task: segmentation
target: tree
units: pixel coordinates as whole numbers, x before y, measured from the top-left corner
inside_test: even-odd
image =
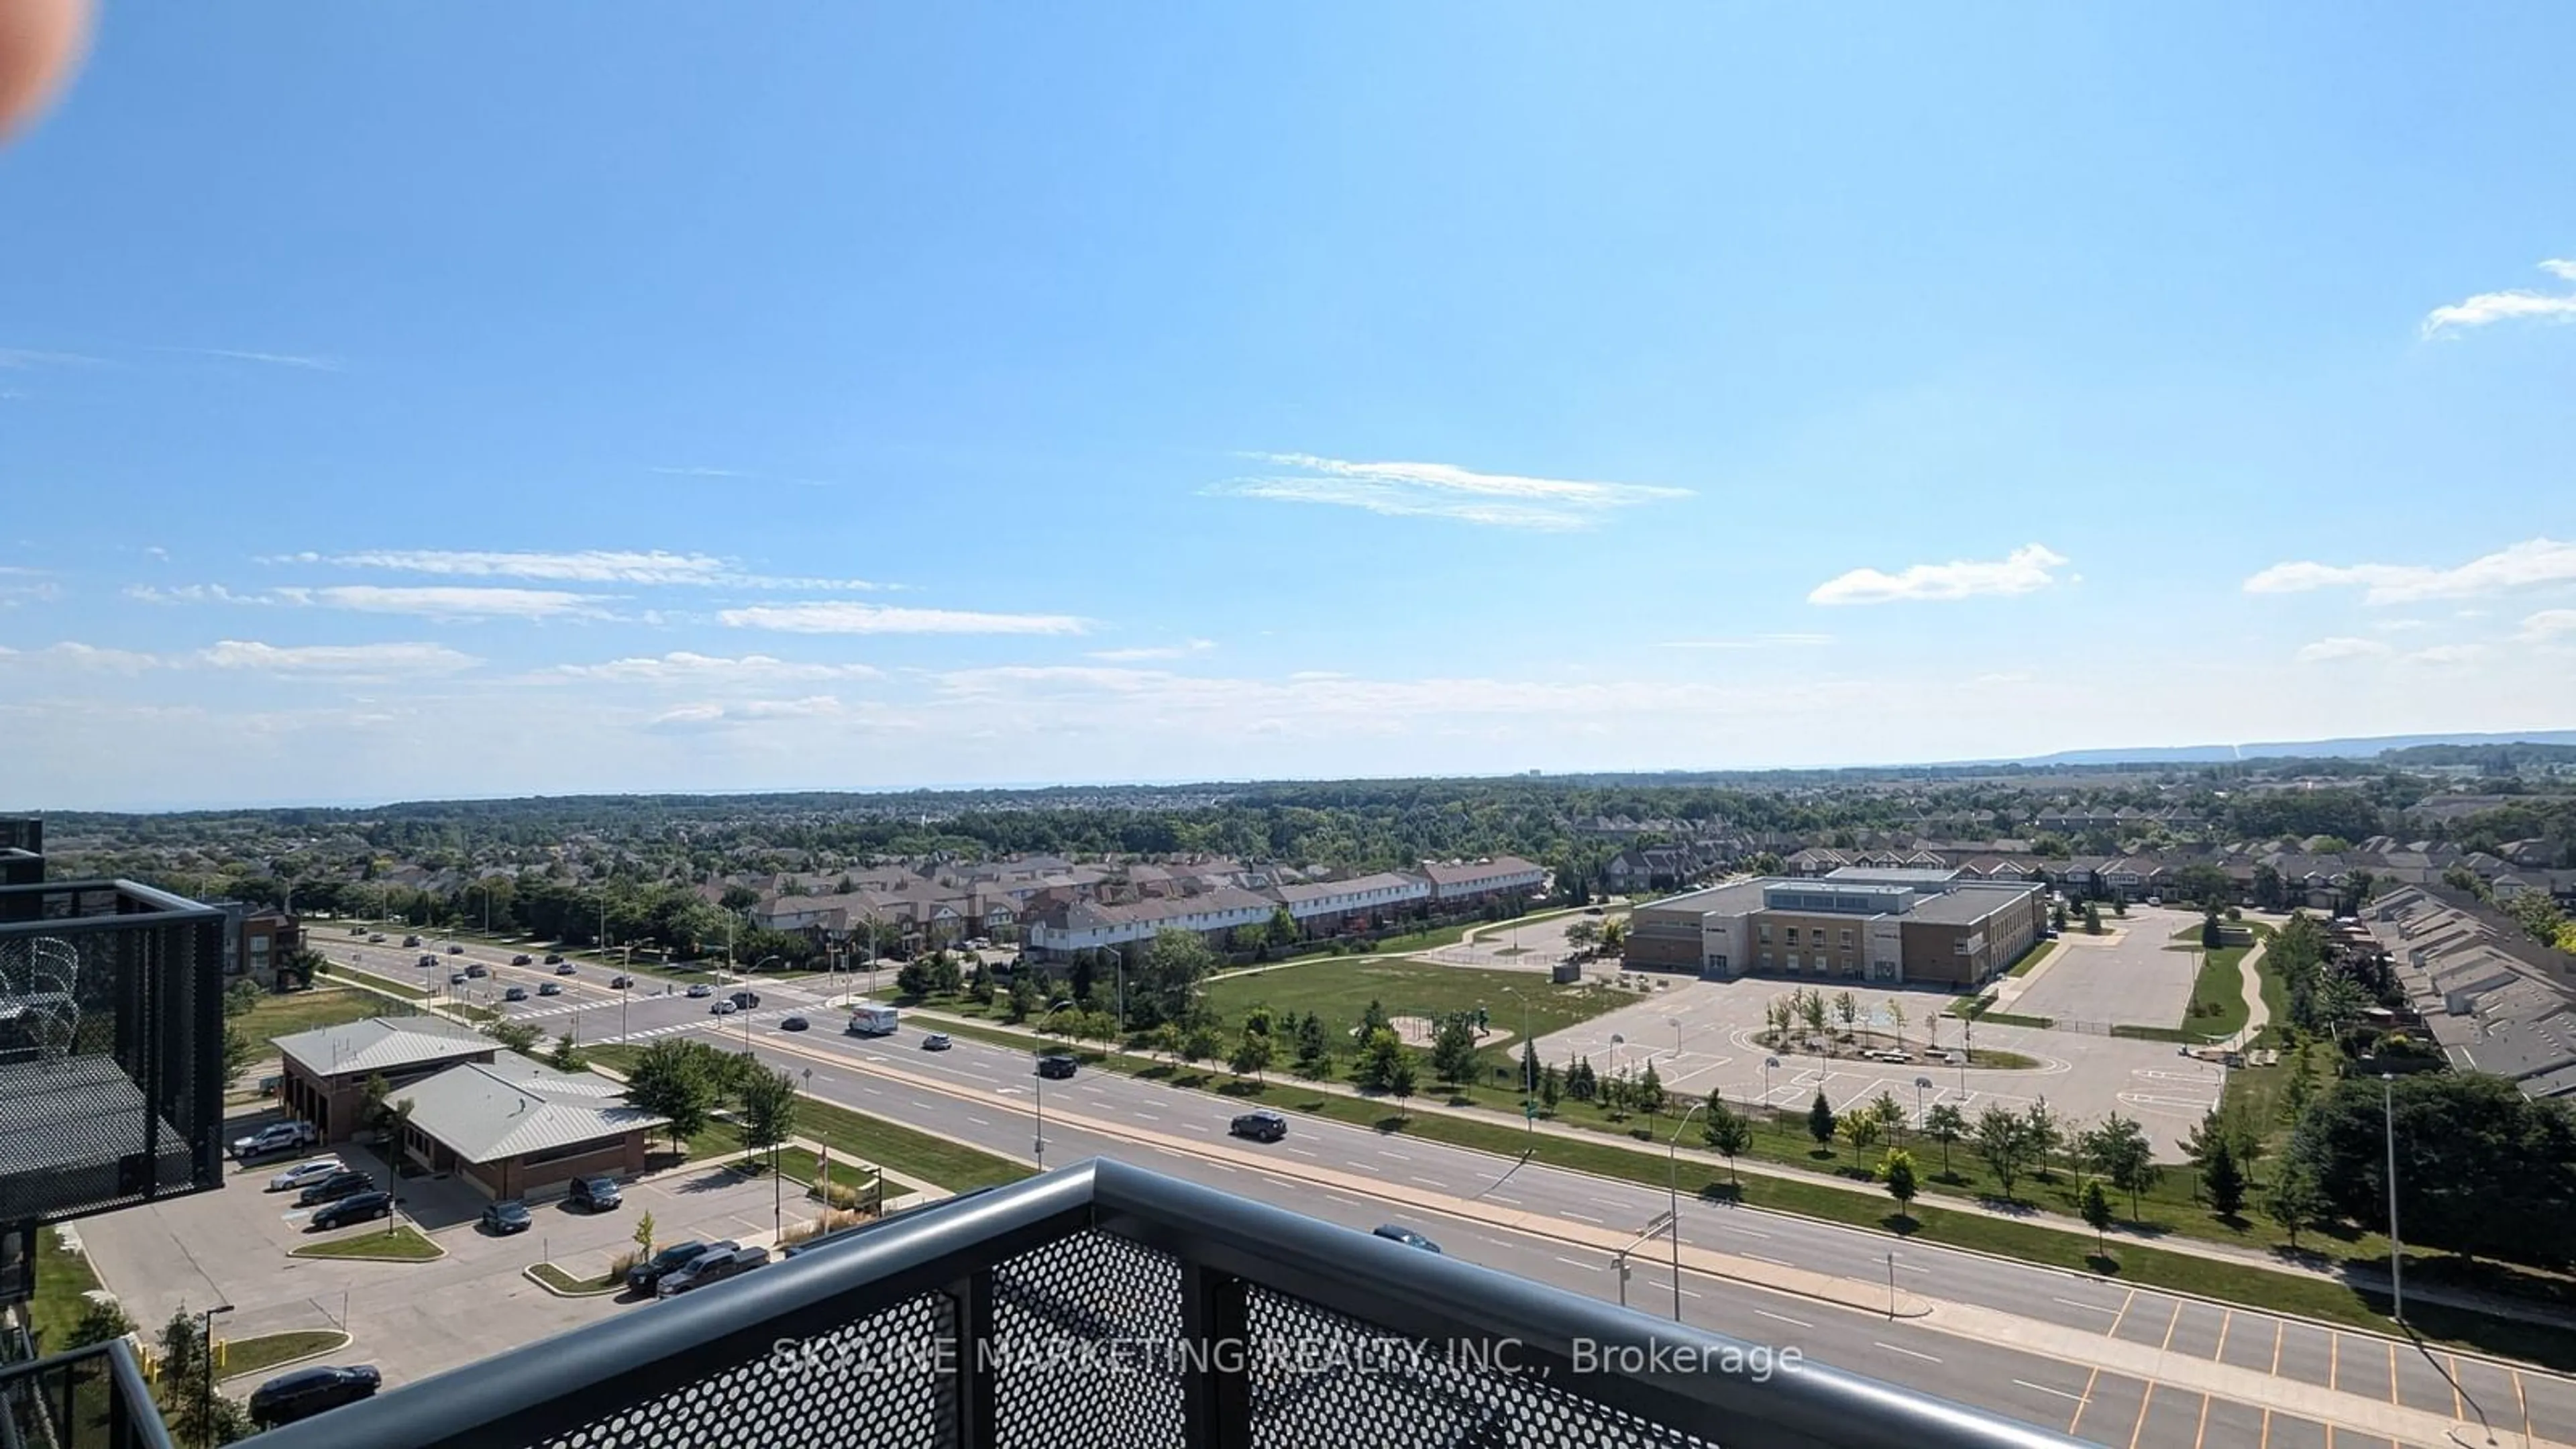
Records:
[[[101,1297],[85,1297],[82,1311],[59,1344],[43,1341],[40,1328],[36,1349],[40,1355],[58,1354],[111,1341],[135,1333],[137,1326],[114,1299]]]
[[[1330,1045],[1320,1018],[1310,1011],[1297,1021],[1293,1035],[1293,1057],[1298,1074],[1311,1078],[1321,1077],[1329,1071]]]
[[[2043,1095],[2035,1098],[2025,1113],[2028,1147],[2038,1176],[2044,1180],[2048,1179],[2053,1155],[2066,1145],[2067,1132],[2064,1119],[2054,1112]]]
[[[1986,1108],[1976,1120],[1972,1133],[1972,1141],[1977,1153],[1997,1179],[2003,1196],[2008,1202],[2020,1176],[2029,1166],[2034,1154],[2029,1120],[2022,1114],[1998,1106]]]
[[[1212,1024],[1202,1021],[1182,1027],[1178,1050],[1185,1063],[1194,1068],[1200,1063],[1216,1059],[1223,1048]]]
[[[370,1131],[381,1131],[390,1113],[390,1082],[380,1073],[375,1073],[362,1080],[356,1118],[358,1126]]]
[[[2528,1098],[2508,1079],[2472,1072],[2401,1077],[2391,1087],[2366,1079],[2343,1079],[2311,1106],[2294,1132],[2287,1158],[2311,1171],[2331,1215],[2373,1231],[2386,1231],[2387,1199],[2383,1089],[2393,1107],[2400,1215],[2408,1245],[2545,1265],[2566,1261],[2571,1245],[2563,1226],[2576,1212],[2576,1114],[2561,1100]]]
[[[1217,964],[1217,957],[1199,932],[1167,927],[1159,931],[1128,973],[1130,1015],[1141,1015],[1147,1023],[1158,1020],[1187,1020],[1195,1009],[1204,980]]]
[[[674,1148],[704,1130],[715,1100],[715,1086],[699,1052],[690,1049],[704,1044],[670,1039],[648,1043],[628,1075],[625,1097],[631,1106],[667,1119]]]
[[[1300,940],[1301,929],[1284,904],[1275,909],[1269,921],[1267,931],[1268,944],[1283,949],[1294,946]]]
[[[587,1061],[570,1031],[560,1035],[555,1046],[546,1059],[547,1065],[555,1070],[566,1073],[577,1073],[587,1069]]]
[[[2302,1118],[2313,1101],[2315,1086],[2309,1067],[2306,1050],[2304,1046],[2291,1058],[2292,1075],[2285,1087],[2282,1100],[2282,1110],[2285,1120],[2294,1125]]]
[[[1379,1001],[1373,998],[1364,1009],[1357,1036],[1364,1041],[1376,1031],[1391,1028],[1391,1020]]]
[[[1535,1094],[1540,1074],[1540,1063],[1536,1053],[1534,1041],[1525,1040],[1519,1065],[1520,1088],[1525,1096]]]
[[[1848,990],[1838,992],[1833,1002],[1834,1014],[1841,1024],[1844,1033],[1847,1037],[1855,1029],[1858,1013],[1858,1004],[1856,996]]]
[[[261,1054],[261,1049],[248,1033],[237,1025],[227,1022],[223,1028],[222,1043],[222,1074],[225,1090],[229,1092],[237,1087],[241,1077]]]
[[[1650,1058],[1632,1086],[1631,1102],[1651,1118],[1660,1115],[1667,1103],[1667,1094],[1655,1064]]]
[[[1242,1033],[1228,1061],[1229,1068],[1237,1075],[1253,1075],[1266,1083],[1266,1070],[1272,1059],[1274,1049],[1272,1040],[1268,1035],[1254,1032],[1247,1027]]]
[[[1603,923],[1600,937],[1601,949],[1606,953],[1620,953],[1628,936],[1628,925],[1624,919],[1610,919]]]
[[[2293,1250],[2298,1250],[2298,1233],[2320,1221],[2329,1207],[2310,1166],[2293,1158],[2278,1171],[2264,1196],[2263,1209],[2267,1217],[2284,1231]]]
[[[2229,1140],[2221,1136],[2201,1172],[2202,1184],[2217,1215],[2223,1218],[2234,1218],[2244,1205],[2247,1183]]]
[[[927,958],[917,957],[904,963],[897,972],[896,981],[898,992],[906,998],[925,999],[933,994],[936,977]]]
[[[1852,1146],[1856,1154],[1864,1153],[1878,1142],[1882,1135],[1882,1125],[1875,1112],[1864,1108],[1844,1113],[1837,1125],[1838,1134]]]
[[[484,1027],[484,1032],[500,1043],[503,1049],[522,1055],[531,1055],[542,1035],[540,1028],[522,1021],[504,1019],[491,1022]]]
[[[2098,935],[2103,933],[2103,924],[2098,902],[2088,900],[2085,904],[2083,916],[2083,927],[2086,933]]]
[[[1399,1050],[1386,1075],[1385,1090],[1399,1102],[1399,1115],[1409,1117],[1408,1104],[1416,1089],[1416,1072],[1410,1057]]]
[[[1538,1094],[1542,1106],[1552,1114],[1559,1104],[1563,1095],[1563,1086],[1559,1070],[1551,1063],[1542,1066],[1538,1084]]]
[[[1576,921],[1565,929],[1565,938],[1570,945],[1582,950],[1590,950],[1598,945],[1601,937],[1601,922],[1586,918]]]
[[[1908,1024],[1907,1015],[1900,1002],[1890,1000],[1886,1006],[1886,1014],[1895,1034],[1899,1049],[1903,1049],[1905,1030]]]
[[[1069,970],[1067,992],[1069,999],[1078,1002],[1090,1002],[1096,989],[1098,952],[1083,950],[1075,953]]]
[[[2200,936],[2201,945],[2206,950],[2219,950],[2225,945],[2223,924],[2217,908],[2213,906],[2205,910]]]
[[[1889,1090],[1883,1089],[1870,1105],[1870,1111],[1878,1120],[1881,1127],[1892,1141],[1901,1141],[1905,1116],[1901,1104]]]
[[[1910,1205],[1917,1193],[1918,1187],[1915,1164],[1911,1153],[1900,1147],[1890,1147],[1875,1170],[1875,1174],[1891,1197],[1897,1201],[1900,1215],[1910,1221]]]
[[[1819,1148],[1830,1148],[1838,1128],[1837,1118],[1821,1088],[1816,1094],[1807,1112],[1807,1129]]]
[[[1795,998],[1801,1020],[1812,1035],[1825,1037],[1828,1020],[1828,1007],[1821,993],[1802,989]],[[1831,1053],[1831,1042],[1828,1037],[1827,1048]]]
[[[737,1089],[738,1128],[745,1147],[771,1150],[774,1167],[777,1148],[788,1141],[795,1131],[799,1100],[794,1077],[785,1071],[762,1068],[744,1073]]]
[[[1969,1129],[1963,1113],[1954,1104],[1942,1103],[1933,1106],[1926,1114],[1922,1129],[1925,1136],[1938,1143],[1942,1150],[1942,1172],[1945,1177],[1951,1174],[1950,1152],[1953,1145],[1967,1137]]]
[[[1735,1158],[1753,1145],[1753,1130],[1750,1122],[1727,1104],[1720,1092],[1712,1091],[1708,1100],[1703,1126],[1704,1137],[1710,1148],[1721,1154],[1728,1162],[1731,1182],[1740,1182],[1735,1169]]]
[[[1013,971],[1006,997],[1006,1019],[1012,1023],[1023,1022],[1041,1006],[1035,968],[1025,965]]]
[[[2065,903],[2061,900],[2054,905],[2051,911],[2051,929],[2063,933],[2069,922],[2069,914]]]
[[[205,1321],[182,1306],[173,1315],[161,1333],[155,1388],[166,1425],[174,1441],[196,1445],[226,1444],[250,1437],[254,1430],[243,1403],[213,1390],[214,1367],[204,1345]]]
[[[2079,1201],[2079,1215],[2097,1233],[2097,1256],[2107,1257],[2106,1233],[2115,1215],[2100,1180],[2087,1180]]]
[[[1476,1070],[1476,1036],[1473,1016],[1463,1012],[1449,1013],[1438,1021],[1430,1059],[1436,1079],[1452,1086],[1472,1080]]]
[[[1578,1101],[1587,1102],[1593,1101],[1597,1093],[1597,1079],[1595,1071],[1586,1057],[1578,1056],[1569,1067],[1565,1087],[1566,1095]]]
[[[2086,1167],[2132,1197],[2132,1221],[2141,1218],[2140,1196],[2160,1178],[2160,1170],[2153,1163],[2153,1145],[2137,1121],[2114,1113],[2097,1126],[2078,1135],[2076,1151]]]
[[[637,1246],[639,1258],[650,1258],[654,1253],[656,1222],[653,1214],[648,1210],[640,1213],[631,1237]]]

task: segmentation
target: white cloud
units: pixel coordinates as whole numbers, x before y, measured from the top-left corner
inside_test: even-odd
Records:
[[[2576,292],[2555,294],[2513,289],[2474,295],[2461,302],[2437,308],[2427,315],[2420,328],[2424,338],[2509,320],[2576,321]],[[2576,282],[2576,261],[2552,259],[2539,263],[2539,268],[2562,281]]]
[[[1344,506],[1390,516],[1438,517],[1491,526],[1560,531],[1590,527],[1612,509],[1692,496],[1691,490],[1673,487],[1481,473],[1444,463],[1356,462],[1299,454],[1254,454],[1256,460],[1291,470],[1286,473],[1226,480],[1205,490],[1213,495]]]
[[[481,660],[437,643],[403,642],[355,645],[278,646],[262,642],[225,640],[195,654],[195,660],[210,667],[289,675],[376,676],[453,673],[475,667]]]
[[[91,672],[133,675],[160,666],[163,661],[151,654],[63,641],[42,649],[21,651],[0,647],[0,662],[22,666],[49,667]]]
[[[2441,666],[2470,664],[2484,659],[2489,651],[2485,645],[2472,643],[2456,643],[2431,646],[2404,655],[2404,663]]]
[[[248,604],[269,604],[277,601],[266,597],[235,593],[221,585],[180,585],[167,587],[139,584],[126,587],[122,592],[126,597],[149,603],[164,604],[227,603]]]
[[[73,368],[105,365],[104,359],[77,354],[29,349],[0,347],[0,369],[31,370],[50,368]]]
[[[743,479],[755,476],[741,471],[710,467],[656,466],[647,470],[655,474],[669,476],[721,479]]]
[[[475,587],[387,587],[352,585],[315,588],[276,588],[271,594],[287,602],[371,613],[402,614],[440,620],[499,618],[537,619],[606,617],[599,597],[561,591]]]
[[[846,713],[846,706],[836,697],[820,695],[798,699],[737,702],[704,702],[685,705],[664,712],[650,720],[648,728],[664,731],[688,731],[767,720],[807,720],[837,717]]]
[[[796,663],[761,655],[730,658],[678,651],[655,657],[633,657],[596,664],[558,666],[552,673],[565,677],[623,683],[668,684],[719,682],[759,682],[877,678],[882,672],[867,664]]]
[[[1705,683],[1648,681],[1558,682],[1467,677],[1379,680],[1313,670],[1277,680],[1183,675],[1168,671],[1068,665],[1064,666],[1007,666],[953,671],[937,677],[939,688],[953,696],[975,700],[1088,696],[1134,701],[1166,725],[1176,715],[1221,719],[1247,725],[1262,720],[1309,720],[1336,729],[1378,733],[1416,726],[1426,719],[1463,715],[1511,719],[1532,716],[1621,718],[1644,713],[1680,711],[1726,715],[1763,714],[1855,697],[1870,687],[1860,681],[1828,680],[1756,691]]]
[[[190,348],[168,347],[153,350],[232,360],[253,362],[295,369],[337,373],[344,369],[337,359],[321,356],[214,348]]]
[[[1916,564],[1892,575],[1870,567],[1857,568],[1824,582],[1809,594],[1809,602],[1821,605],[1853,605],[1908,601],[1948,601],[1978,596],[2026,594],[2060,582],[2051,570],[2066,565],[2068,560],[2036,542],[2015,550],[2002,561],[1956,561],[1940,564]]]
[[[1142,646],[1088,652],[1086,657],[1107,662],[1143,662],[1178,659],[1208,652],[1216,648],[1214,641],[1195,637],[1183,644],[1167,646]]]
[[[327,555],[310,552],[264,559],[273,563],[325,563],[337,566],[458,577],[516,578],[548,581],[829,591],[872,591],[886,586],[859,579],[769,576],[744,571],[734,561],[704,554],[663,551],[584,550],[563,552],[517,551],[373,550]]]
[[[2371,628],[2383,632],[2403,632],[2417,630],[2427,627],[2426,621],[2412,618],[2400,618],[2373,621]]]
[[[2532,644],[2541,644],[2554,642],[2563,637],[2576,636],[2576,609],[2553,609],[2536,612],[2522,619],[2517,642]]]
[[[2266,568],[2246,580],[2242,588],[2249,593],[2293,593],[2333,587],[2363,586],[2368,604],[2394,604],[2436,599],[2472,597],[2534,587],[2576,582],[2576,544],[2560,543],[2544,537],[2528,540],[2450,568],[2419,565],[2360,564],[2339,566],[2306,561],[2288,562]]]
[[[718,615],[725,625],[795,633],[828,634],[959,634],[1048,635],[1083,634],[1089,623],[1076,616],[1048,614],[1014,614],[879,606],[845,601],[726,609]]]
[[[1820,633],[1771,633],[1729,638],[1686,639],[1665,641],[1659,647],[1675,649],[1708,650],[1746,650],[1824,646],[1834,642],[1835,635]]]
[[[2319,663],[2373,657],[2385,657],[2393,651],[2383,641],[2347,636],[2325,638],[2309,644],[2297,651],[2296,659],[2302,663]]]

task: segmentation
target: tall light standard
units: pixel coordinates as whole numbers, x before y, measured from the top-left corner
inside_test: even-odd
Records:
[[[1036,1130],[1034,1149],[1039,1169],[1043,1173],[1045,1146],[1043,1111],[1043,1084],[1046,1078],[1042,1069],[1035,1076]],[[1067,998],[1052,1003],[1039,1017],[1037,1030],[1043,1034],[1047,1022],[1057,1013],[1073,1006],[1074,1002]]]
[[[1928,1075],[1918,1075],[1914,1083],[1918,1093],[1917,1131],[1922,1130],[1927,1118],[1924,1094],[1933,1085]]]
[[[483,934],[488,938],[491,934],[490,921],[491,890],[487,883],[478,880],[468,885],[468,892],[478,891],[482,894],[483,908]]]
[[[1773,1118],[1776,1127],[1778,1118],[1777,1110],[1772,1098],[1772,1071],[1782,1065],[1777,1055],[1768,1055],[1763,1062],[1764,1071],[1765,1091],[1763,1101],[1764,1108]]]
[[[1525,1133],[1524,1162],[1535,1156],[1535,1120],[1540,1069],[1530,1034],[1530,1005],[1527,997],[1519,987],[1504,987],[1504,993],[1516,999],[1522,1007],[1523,1019],[1521,1038],[1524,1044],[1522,1080]]]
[[[1706,1109],[1708,1102],[1702,1101],[1694,1104],[1679,1122],[1668,1144],[1668,1214],[1671,1237],[1671,1268],[1673,1276],[1673,1316],[1678,1323],[1682,1318],[1682,1289],[1679,1256],[1679,1231],[1677,1177],[1677,1159],[1678,1139],[1693,1116]]]
[[[212,1354],[211,1321],[214,1316],[234,1311],[231,1304],[221,1304],[205,1310],[201,1316],[201,1345],[204,1358],[201,1400],[200,1446],[212,1446],[215,1441],[212,1404],[214,1395],[215,1367]]]
[[[2390,1255],[2393,1306],[2392,1319],[2401,1325],[2405,1322],[2402,1277],[2402,1246],[2399,1221],[2397,1169],[2394,1145],[2393,1094],[2393,1074],[2382,1074],[2383,1106],[2389,1217]]]
[[[1675,1048],[1674,1055],[1677,1062],[1682,1049],[1683,1037],[1683,1024],[1679,1016],[1667,1017],[1667,1024],[1675,1031]]]

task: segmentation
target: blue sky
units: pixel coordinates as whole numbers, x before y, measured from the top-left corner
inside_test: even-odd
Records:
[[[76,85],[0,164],[0,802],[63,808],[559,792],[1854,763],[2118,745],[2576,724],[2576,201],[2568,7],[1862,7],[1409,5],[1014,7],[112,5]]]

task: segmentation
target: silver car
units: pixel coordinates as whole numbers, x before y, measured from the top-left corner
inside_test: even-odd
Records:
[[[294,1165],[279,1172],[270,1179],[268,1186],[270,1191],[299,1190],[345,1169],[341,1158],[334,1155],[314,1158]]]

